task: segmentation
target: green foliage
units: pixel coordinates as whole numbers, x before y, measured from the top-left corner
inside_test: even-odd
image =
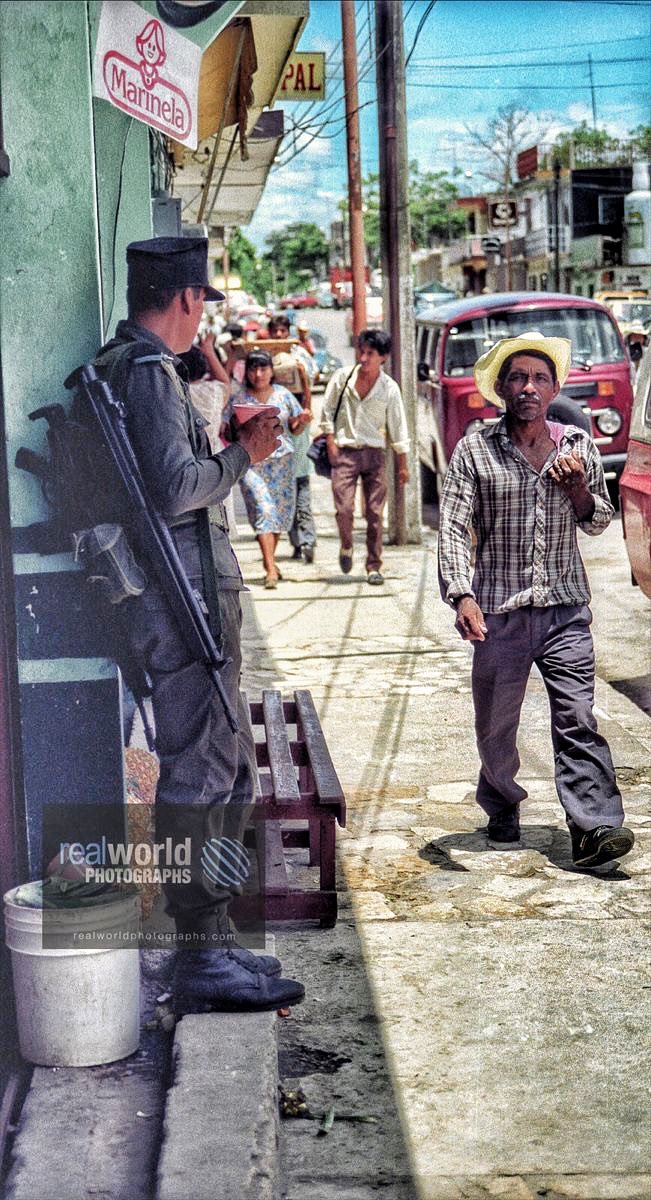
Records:
[[[314,223],[298,222],[286,226],[267,236],[266,243],[269,248],[263,256],[263,261],[269,266],[274,265],[279,286],[284,291],[299,290],[309,285],[314,277],[318,277],[323,266],[328,264],[328,244],[320,228]]]
[[[440,241],[448,241],[462,235],[465,227],[464,214],[451,208],[460,191],[444,172],[420,171],[416,161],[409,163],[409,201],[413,243],[418,246],[428,246]],[[378,263],[380,252],[380,213],[379,174],[369,174],[363,181],[364,213],[364,231],[369,259],[374,266]]]
[[[635,157],[640,159],[651,160],[651,125],[646,125],[640,124],[630,132],[629,136],[635,152]]]
[[[584,119],[580,124],[570,131],[559,134],[554,143],[554,149],[562,167],[569,167],[571,159],[571,146],[574,145],[574,161],[576,166],[585,165],[596,165],[604,160],[608,161],[610,156],[618,150],[620,143],[603,129],[590,127]]]
[[[255,247],[242,233],[237,227],[231,234],[228,247],[231,272],[240,275],[243,289],[255,296],[259,303],[264,303],[266,292],[271,289],[271,272],[269,264],[258,258]]]

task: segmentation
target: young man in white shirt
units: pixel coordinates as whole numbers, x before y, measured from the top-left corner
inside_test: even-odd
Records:
[[[398,480],[403,487],[409,480],[407,460],[409,440],[405,411],[399,387],[382,369],[391,348],[391,339],[385,331],[372,329],[363,331],[358,338],[357,365],[350,374],[347,368],[340,368],[333,376],[326,390],[322,413],[321,429],[326,434],[328,455],[332,470],[332,487],[341,546],[339,560],[342,573],[349,574],[353,563],[353,523],[355,490],[358,478],[362,480],[367,526],[367,551],[366,560],[367,582],[372,585],[381,585],[383,511],[387,493],[385,452],[387,439],[398,457]]]

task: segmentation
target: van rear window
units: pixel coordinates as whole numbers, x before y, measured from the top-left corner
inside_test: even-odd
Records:
[[[572,343],[572,361],[578,364],[589,362],[594,365],[624,361],[624,353],[611,320],[605,313],[587,308],[557,308],[546,307],[538,309],[497,311],[475,320],[459,322],[449,328],[445,351],[444,373],[449,377],[471,375],[475,362],[499,340],[536,330],[546,335],[569,338]]]

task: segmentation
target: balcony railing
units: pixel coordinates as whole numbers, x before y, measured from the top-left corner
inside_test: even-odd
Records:
[[[556,248],[556,227],[552,224],[533,231],[525,237],[525,254],[529,258],[543,257],[554,253]],[[570,225],[560,225],[558,229],[559,237],[559,253],[567,253],[570,245]]]

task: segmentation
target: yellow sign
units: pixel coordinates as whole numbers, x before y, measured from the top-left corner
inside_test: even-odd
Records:
[[[305,100],[320,100],[325,98],[325,52],[306,53],[293,53],[289,60],[284,78],[280,90],[280,96],[288,101]]]

